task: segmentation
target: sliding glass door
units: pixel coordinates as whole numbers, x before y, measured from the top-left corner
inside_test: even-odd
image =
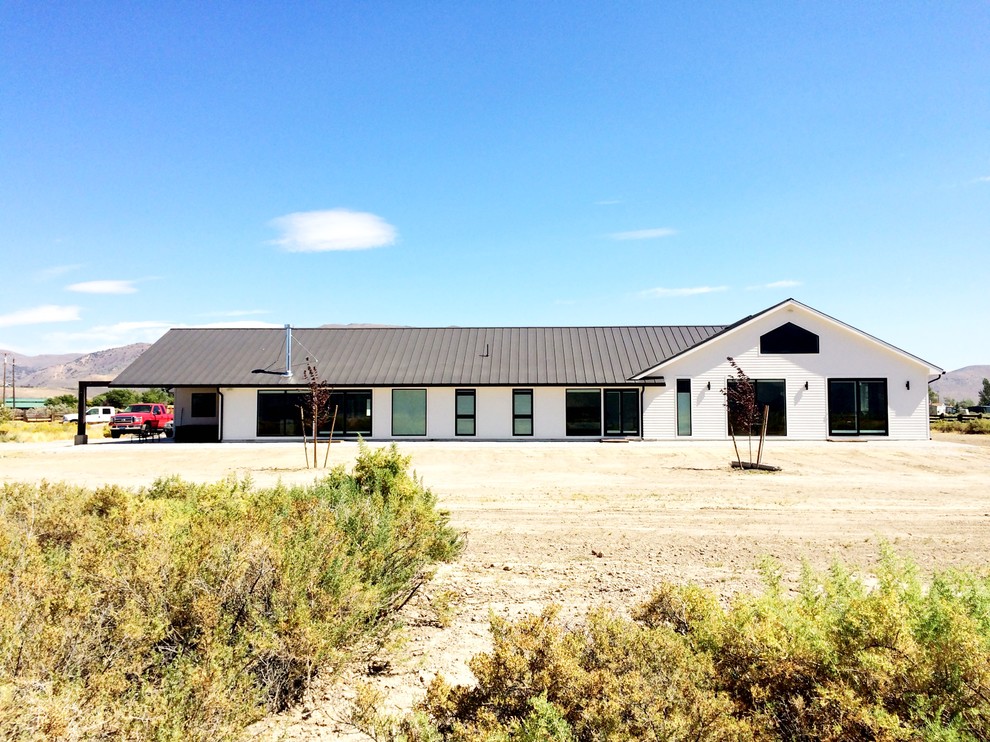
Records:
[[[829,435],[888,435],[888,418],[887,385],[886,379],[828,379],[828,413]]]

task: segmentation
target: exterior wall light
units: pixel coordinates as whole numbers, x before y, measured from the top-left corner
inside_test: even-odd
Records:
[[[804,386],[806,391],[809,390],[809,383],[806,379]]]
[[[709,380],[707,383],[707,390],[711,391],[711,383]]]
[[[908,380],[905,385],[906,390],[910,390],[910,381]]]

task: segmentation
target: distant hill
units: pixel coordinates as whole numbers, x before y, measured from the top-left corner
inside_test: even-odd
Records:
[[[82,355],[73,354],[30,356],[16,354],[16,384],[19,389],[26,389],[34,387],[50,390],[76,390],[78,380],[111,380],[145,351],[151,345],[146,343],[136,343],[129,345],[111,348]],[[8,363],[8,386],[11,382],[12,364]]]
[[[982,388],[982,380],[990,377],[990,365],[975,365],[948,372],[929,386],[938,393],[942,399],[949,398],[956,400],[971,399],[975,404],[978,400],[979,393]]]

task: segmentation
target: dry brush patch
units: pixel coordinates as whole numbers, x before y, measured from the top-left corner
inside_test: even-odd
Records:
[[[161,478],[148,488],[133,492],[114,485],[91,489],[49,483],[4,485],[0,495],[0,727],[9,739],[63,738],[212,739],[233,737],[247,723],[296,701],[317,669],[329,673],[357,651],[377,646],[391,627],[394,614],[427,577],[433,563],[455,557],[460,541],[430,492],[407,471],[409,461],[393,448],[361,451],[352,474],[340,467],[310,486],[255,488],[246,479],[194,485],[177,477]]]
[[[764,590],[758,594],[739,593],[726,606],[711,592],[693,585],[664,584],[628,619],[606,610],[594,610],[578,625],[564,625],[553,606],[515,621],[492,619],[493,649],[470,660],[477,684],[452,686],[438,675],[418,713],[378,736],[422,740],[821,740],[875,739],[990,740],[990,575],[945,571],[924,582],[912,564],[886,549],[870,581],[837,564],[824,573],[805,569],[797,591],[782,590],[778,566],[769,561],[764,568]]]

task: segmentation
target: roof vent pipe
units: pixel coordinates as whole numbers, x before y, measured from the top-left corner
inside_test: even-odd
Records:
[[[291,358],[292,329],[290,324],[284,324],[285,332],[285,348],[286,368],[283,375],[286,377],[293,377]]]

